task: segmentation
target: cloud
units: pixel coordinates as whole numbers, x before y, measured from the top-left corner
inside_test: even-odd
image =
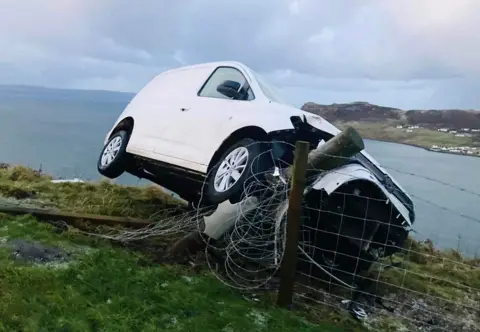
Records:
[[[405,108],[422,107],[480,107],[480,94],[475,92],[480,83],[480,26],[480,2],[475,0],[276,0],[227,2],[222,0],[145,1],[135,2],[124,0],[65,0],[57,3],[28,0],[14,2],[1,0],[2,8],[0,15],[0,83],[40,84],[50,86],[111,89],[137,91],[160,71],[187,64],[230,59],[241,61],[267,77],[297,103],[309,100],[320,102],[366,100]]]
[[[307,41],[310,43],[318,44],[327,43],[331,43],[335,38],[335,31],[332,29],[328,27],[323,27],[319,33],[316,33],[310,36]]]
[[[296,0],[294,1],[292,1],[289,6],[289,10],[292,16],[293,15],[299,15],[300,13],[300,1]]]

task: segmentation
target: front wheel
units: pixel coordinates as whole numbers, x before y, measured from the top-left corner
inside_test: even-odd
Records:
[[[100,174],[106,177],[113,179],[118,177],[125,172],[129,157],[126,151],[126,147],[128,143],[129,135],[128,131],[121,130],[112,135],[112,136],[104,147],[99,157],[97,164],[97,168]]]
[[[208,204],[218,204],[228,199],[231,203],[235,203],[239,202],[246,187],[254,182],[261,182],[265,173],[273,164],[265,144],[250,138],[244,138],[229,147],[224,153],[217,164],[210,171],[204,186],[204,190]]]

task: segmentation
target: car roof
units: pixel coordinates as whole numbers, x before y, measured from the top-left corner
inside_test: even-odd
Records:
[[[169,73],[186,70],[202,67],[209,67],[213,69],[218,67],[221,66],[229,66],[239,68],[241,68],[249,72],[249,68],[244,64],[240,62],[236,61],[217,61],[215,62],[209,62],[201,63],[190,65],[174,68],[166,71],[163,73]]]

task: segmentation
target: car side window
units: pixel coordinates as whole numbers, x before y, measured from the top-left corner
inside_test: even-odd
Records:
[[[255,97],[252,90],[243,74],[239,70],[232,67],[218,67],[210,76],[199,92],[198,95],[202,97],[217,98],[239,100],[253,100]]]

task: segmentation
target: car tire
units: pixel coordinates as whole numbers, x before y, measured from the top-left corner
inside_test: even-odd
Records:
[[[272,159],[268,153],[264,153],[268,150],[265,144],[250,138],[245,138],[238,141],[227,149],[219,159],[219,162],[212,168],[207,177],[204,187],[204,203],[213,204],[218,204],[229,199],[232,204],[239,202],[246,187],[254,182],[261,183],[264,179],[264,174],[273,166]],[[252,192],[256,189],[252,188]]]
[[[124,130],[120,130],[112,135],[102,150],[97,162],[97,168],[99,173],[108,178],[115,179],[124,173],[128,164],[129,156],[126,151],[126,147],[130,136],[128,132]]]

